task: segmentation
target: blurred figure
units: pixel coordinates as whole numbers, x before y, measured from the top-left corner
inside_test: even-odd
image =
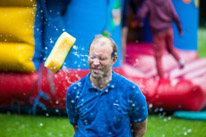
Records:
[[[147,15],[149,18],[149,22],[151,30],[153,35],[154,53],[155,58],[156,62],[157,71],[160,78],[164,78],[164,71],[162,65],[162,57],[165,45],[168,52],[175,58],[179,65],[180,69],[184,68],[184,61],[180,59],[179,55],[177,53],[174,49],[173,47],[174,39],[173,34],[172,21],[176,21],[175,22],[178,28],[179,33],[181,36],[183,35],[182,28],[179,18],[171,1],[172,0],[145,0],[142,5],[138,12],[137,16],[138,22],[141,22]],[[136,24],[140,24],[142,23],[138,23]]]
[[[117,46],[111,38],[103,36],[99,36],[94,39],[90,45],[89,50],[89,55],[88,60],[90,71],[91,72],[81,79],[70,86],[67,91],[66,102],[67,109],[68,115],[70,122],[73,126],[75,131],[75,137],[135,137],[141,137],[145,134],[147,127],[147,120],[148,112],[146,99],[136,84],[135,84],[124,77],[116,73],[112,69],[112,67],[115,63],[117,59]]]
[[[137,11],[137,5],[136,0],[123,0],[122,9],[122,54],[123,62],[125,61],[126,55],[126,44],[127,40],[128,28],[128,21],[127,23],[128,16],[128,12],[130,7],[131,7],[133,14],[136,15]]]

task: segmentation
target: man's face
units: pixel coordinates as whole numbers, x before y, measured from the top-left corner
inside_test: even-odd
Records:
[[[88,61],[91,74],[92,77],[96,79],[100,79],[104,78],[108,76],[107,74],[112,71],[112,66],[115,62],[117,58],[118,57],[116,57],[112,59],[111,54],[113,50],[110,42],[109,39],[102,37],[104,38],[99,38],[94,41],[93,42],[90,48]]]

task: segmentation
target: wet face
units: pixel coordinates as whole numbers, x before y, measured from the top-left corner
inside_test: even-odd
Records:
[[[112,73],[112,66],[116,61],[117,57],[112,58],[111,56],[113,49],[110,40],[104,37],[100,38],[99,38],[93,41],[90,48],[88,61],[91,74],[92,77],[96,79],[100,79],[108,77],[109,76],[107,75]]]

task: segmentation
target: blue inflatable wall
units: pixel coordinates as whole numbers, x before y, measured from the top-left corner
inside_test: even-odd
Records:
[[[105,29],[111,34],[111,38],[113,38],[116,43],[118,47],[118,59],[114,66],[115,67],[121,67],[122,60],[121,57],[121,43],[120,39],[121,35],[121,25],[118,25],[114,28],[112,28],[112,10],[115,4],[115,0],[74,0],[69,1],[63,0],[59,0],[57,1],[53,0],[47,1],[45,4],[42,0],[42,4],[45,15],[43,32],[44,34],[43,39],[45,47],[44,54],[44,58],[48,57],[49,54],[57,39],[64,30],[76,38],[76,41],[69,53],[65,61],[64,66],[68,68],[79,69],[89,69],[87,61],[88,59],[88,51],[90,43],[94,39],[96,35],[100,35]]]
[[[180,18],[181,24],[182,22],[183,33],[183,37],[180,37],[178,33],[177,27],[173,24],[174,32],[174,42],[176,47],[185,50],[197,50],[198,46],[197,37],[198,39],[198,35],[199,17],[199,9],[195,3],[195,1],[193,0],[189,3],[185,3],[181,0],[173,0],[173,3],[178,14]]]

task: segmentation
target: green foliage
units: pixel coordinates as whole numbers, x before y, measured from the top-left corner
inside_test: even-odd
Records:
[[[65,117],[48,117],[38,116],[18,115],[14,115],[0,114],[0,137],[72,137],[74,133],[73,128],[69,123],[68,119]],[[149,114],[147,131],[144,137],[180,137],[184,136],[193,137],[200,137],[205,136],[206,122],[200,121],[194,121],[178,119],[172,117],[172,116],[150,115]]]
[[[199,57],[206,57],[206,28],[199,28],[198,33],[198,53]]]

